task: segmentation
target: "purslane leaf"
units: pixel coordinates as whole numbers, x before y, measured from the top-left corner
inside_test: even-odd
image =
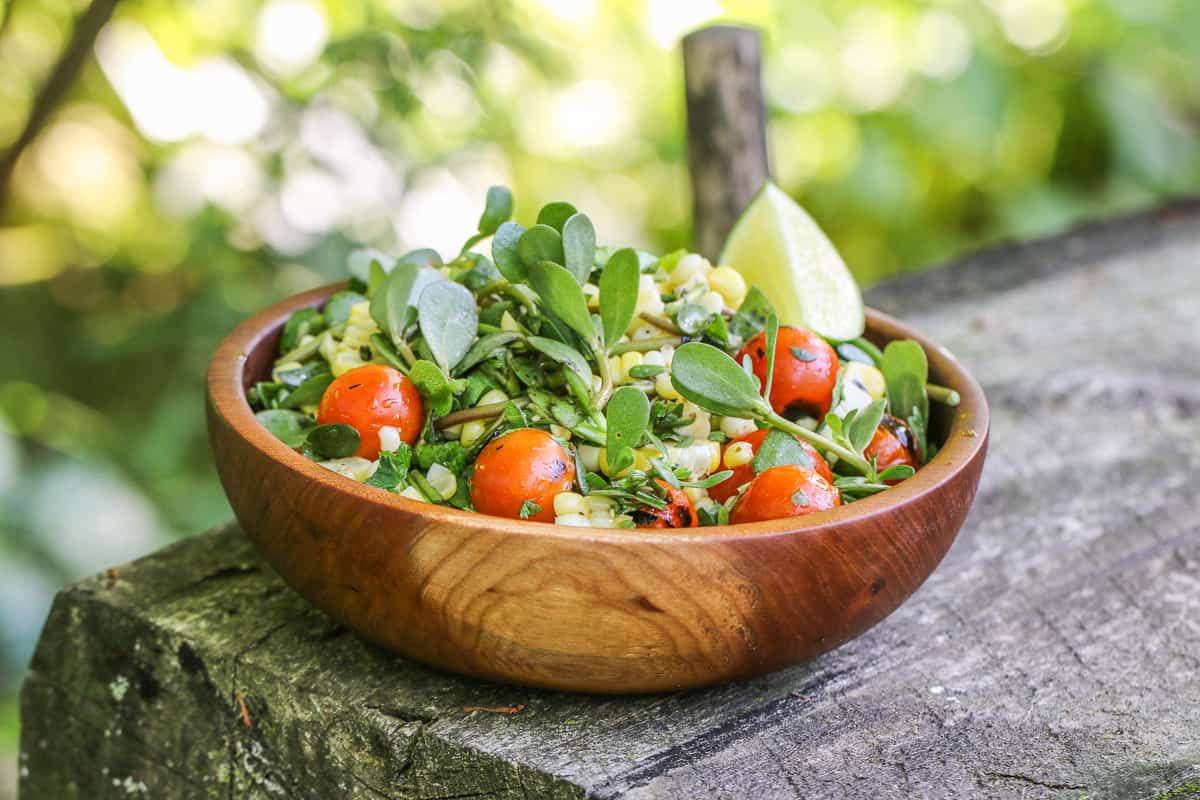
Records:
[[[278,409],[268,409],[256,413],[255,417],[263,426],[287,446],[294,449],[302,446],[316,423],[307,415],[297,411]]]
[[[725,416],[748,417],[758,414],[770,413],[770,408],[759,394],[756,380],[723,351],[710,345],[698,342],[692,342],[681,345],[675,354],[671,366],[672,385],[682,396],[710,412]]]
[[[544,309],[550,312],[578,334],[586,341],[592,341],[595,337],[595,332],[582,290],[571,274],[559,264],[548,261],[540,261],[529,267],[529,283],[541,298]]]
[[[511,192],[507,187],[498,185],[488,188],[486,196],[485,207],[478,224],[478,231],[482,234],[492,234],[496,232],[500,225],[511,218],[513,209],[513,197]]]
[[[543,206],[538,215],[536,222],[540,225],[544,225],[552,228],[561,233],[567,220],[578,212],[572,204],[561,201],[556,201]]]
[[[409,372],[409,376],[426,404],[426,410],[431,412],[435,416],[443,416],[449,413],[453,406],[453,386],[439,367],[432,362],[422,359],[416,361]]]
[[[556,340],[535,336],[529,336],[526,340],[529,345],[553,360],[568,367],[580,377],[590,382],[592,375],[591,369],[585,357],[573,348]]]
[[[594,253],[596,245],[596,234],[593,224],[587,216],[577,212],[567,219],[562,226],[562,245],[564,256],[564,265],[580,285],[586,283],[592,269]]]
[[[490,357],[498,351],[515,341],[523,337],[519,332],[500,331],[481,336],[471,347],[456,366],[455,371],[460,374],[465,372]]]
[[[404,336],[404,329],[408,323],[410,299],[420,271],[420,266],[410,261],[397,263],[382,283],[378,285],[371,297],[369,309],[372,318],[384,334],[394,342],[402,340]]]
[[[859,411],[849,423],[846,430],[846,435],[852,449],[861,454],[873,437],[883,416],[885,404],[885,400],[876,400]]]
[[[811,457],[800,441],[790,434],[774,429],[768,432],[752,461],[752,469],[757,474],[775,466],[788,465],[797,465],[811,470],[815,466]]]
[[[474,296],[467,288],[453,281],[445,280],[431,283],[423,290],[418,301],[418,322],[426,343],[438,364],[447,372],[455,367],[469,350],[478,330],[477,308]]]
[[[602,270],[599,281],[599,311],[606,345],[610,350],[625,332],[635,316],[640,276],[640,270],[636,253],[632,248],[623,248],[614,253]]]
[[[316,426],[307,434],[307,442],[318,457],[327,459],[344,458],[352,456],[357,452],[360,444],[360,435],[354,427],[344,424],[337,423]]]
[[[518,250],[518,242],[527,229],[515,222],[505,222],[499,226],[493,237],[492,244],[492,258],[493,262],[502,275],[511,282],[516,283],[525,281],[527,276],[525,266],[521,260]]]
[[[527,273],[540,261],[550,261],[561,265],[565,261],[562,239],[560,233],[554,228],[541,224],[537,224],[522,233],[517,243],[517,253]]]
[[[606,454],[612,473],[618,473],[634,462],[633,448],[637,446],[649,423],[650,409],[649,401],[644,393],[634,387],[622,387],[614,393],[606,408]]]

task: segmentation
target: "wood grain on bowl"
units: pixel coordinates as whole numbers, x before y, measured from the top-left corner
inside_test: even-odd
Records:
[[[415,502],[341,477],[291,451],[257,423],[245,398],[245,388],[269,372],[283,323],[295,309],[320,304],[336,287],[327,287],[283,301],[239,326],[215,353],[208,377],[209,435],[220,477],[237,518],[262,554],[291,586],[328,615],[374,643],[427,663],[478,677],[547,688],[599,692],[646,692],[697,687],[753,676],[821,654],[862,633],[896,608],[925,580],[949,549],[972,503],[983,463],[988,433],[987,405],[978,385],[950,354],[883,314],[868,312],[868,337],[878,344],[904,337],[919,340],[929,356],[931,379],[960,392],[958,408],[934,407],[930,439],[943,443],[940,453],[914,476],[891,490],[844,507],[799,518],[736,526],[669,531],[570,528],[498,518]]]

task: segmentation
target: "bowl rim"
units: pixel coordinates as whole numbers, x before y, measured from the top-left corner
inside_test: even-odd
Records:
[[[720,543],[785,535],[831,531],[848,522],[882,518],[938,492],[975,461],[986,447],[989,429],[989,413],[982,387],[949,350],[882,312],[867,307],[868,329],[880,330],[888,338],[912,338],[925,349],[932,372],[960,395],[943,447],[924,467],[895,487],[852,503],[808,515],[732,525],[657,530],[558,526],[552,523],[516,520],[417,501],[355,481],[318,465],[286,446],[257,421],[243,390],[247,354],[284,324],[293,311],[316,306],[347,283],[325,285],[287,298],[242,321],[218,346],[210,362],[206,381],[209,409],[259,453],[338,494],[371,504],[380,510],[417,514],[437,523],[483,531],[582,542],[625,544]]]

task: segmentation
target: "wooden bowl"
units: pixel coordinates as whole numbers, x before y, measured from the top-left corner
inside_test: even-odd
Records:
[[[341,477],[291,451],[257,423],[244,395],[246,388],[269,373],[284,321],[297,309],[320,305],[336,287],[324,287],[281,302],[240,325],[215,351],[208,377],[208,428],[217,469],[237,519],[263,556],[293,588],[335,620],[382,647],[435,666],[487,679],[546,688],[609,693],[650,692],[706,686],[770,672],[836,648],[882,620],[919,587],[948,551],[971,505],[984,461],[988,429],[987,403],[978,384],[949,353],[882,313],[869,311],[867,336],[880,346],[893,338],[915,338],[929,354],[931,379],[957,390],[962,402],[955,410],[934,405],[930,436],[943,447],[933,460],[900,486],[853,504],[800,518],[715,528],[663,531],[576,528],[504,519],[416,502]]]

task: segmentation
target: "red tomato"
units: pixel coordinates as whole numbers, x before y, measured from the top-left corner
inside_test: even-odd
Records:
[[[810,330],[785,325],[778,330],[770,402],[776,412],[790,419],[805,417],[823,418],[830,408],[839,366],[838,358],[833,348],[818,335]],[[738,353],[739,364],[744,356],[749,355],[754,373],[765,388],[766,382],[767,358],[765,333],[761,333],[748,341]]]
[[[908,465],[916,469],[918,465],[916,440],[909,426],[903,421],[894,416],[885,414],[870,442],[864,450],[864,455],[869,461],[874,456],[879,472],[891,466]],[[896,485],[900,480],[888,480],[889,485]]]
[[[632,516],[638,528],[653,528],[658,529],[669,528],[696,527],[699,523],[697,515],[690,499],[682,489],[672,487],[660,478],[655,481],[666,490],[666,508],[660,509],[645,506],[632,512]]]
[[[530,428],[521,428],[510,432],[490,442],[483,448],[475,462],[471,490],[472,503],[477,511],[496,516],[520,519],[522,506],[528,501],[540,506],[540,510],[526,516],[530,520],[553,523],[555,519],[554,504],[555,494],[573,490],[576,476],[574,461],[560,444],[547,432]]]
[[[355,455],[372,460],[377,458],[380,448],[378,430],[387,425],[399,430],[401,439],[411,445],[419,437],[424,421],[424,410],[420,394],[407,376],[389,365],[368,364],[347,371],[333,381],[322,396],[317,417],[319,424],[344,423],[355,428],[360,434],[360,447]]]
[[[815,471],[795,465],[783,465],[765,470],[756,477],[735,505],[731,513],[731,523],[738,524],[798,516],[832,508],[841,504],[839,491],[828,481]]]
[[[738,488],[749,482],[756,476],[751,462],[732,468],[733,476],[707,490],[711,498],[722,503],[735,494]],[[802,446],[812,461],[817,472],[832,484],[833,476],[830,467],[824,458],[808,443],[801,441]],[[727,443],[726,448],[737,442],[748,442],[756,455],[769,430],[760,429]],[[723,466],[719,469],[727,469]]]

